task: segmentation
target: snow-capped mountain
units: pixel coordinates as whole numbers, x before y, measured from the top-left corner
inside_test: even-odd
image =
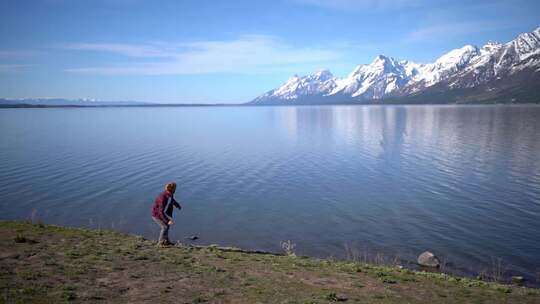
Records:
[[[395,59],[379,55],[375,59],[370,65],[358,65],[348,77],[336,81],[337,85],[328,95],[335,95],[337,94],[346,96],[357,97],[361,99],[379,99],[388,94],[400,89],[405,86],[408,80],[416,71],[413,63],[403,62],[399,62]]]
[[[445,94],[448,102],[468,102],[472,101],[489,102],[489,97],[494,102],[505,101],[507,97],[509,102],[521,102],[514,95],[524,96],[523,91],[540,91],[540,27],[534,31],[518,35],[516,39],[504,44],[491,42],[480,48],[470,45],[449,51],[432,63],[422,64],[404,60],[400,61],[390,57],[379,55],[369,64],[358,65],[346,78],[336,78],[327,70],[321,70],[314,74],[302,77],[296,75],[290,78],[285,84],[254,99],[250,104],[344,103],[351,102],[384,102],[388,100],[394,102],[401,100],[405,102],[430,102],[429,98],[434,98],[433,102],[444,102]],[[471,94],[477,96],[472,99]]]
[[[295,75],[288,80],[284,85],[274,90],[268,92],[260,97],[261,99],[270,98],[277,96],[281,99],[286,100],[294,100],[304,96],[316,96],[322,93],[331,91],[336,85],[336,78],[327,70],[320,70],[314,74],[302,77]]]

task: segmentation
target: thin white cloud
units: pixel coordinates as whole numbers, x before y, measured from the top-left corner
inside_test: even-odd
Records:
[[[16,59],[27,58],[36,56],[39,52],[38,52],[34,50],[26,50],[22,49],[24,50],[0,50],[0,59]]]
[[[486,32],[491,32],[506,29],[512,26],[512,25],[501,22],[496,23],[492,22],[475,21],[473,22],[459,22],[435,24],[422,27],[408,33],[405,40],[412,42],[427,41],[437,41],[455,37],[464,36],[468,34],[474,34]]]
[[[293,71],[301,66],[334,62],[341,56],[340,51],[333,49],[294,47],[274,37],[261,35],[247,35],[234,40],[201,41],[182,43],[115,44],[93,43],[85,43],[71,44],[64,47],[69,50],[102,52],[120,55],[131,58],[131,62],[126,64],[111,64],[99,66],[71,68],[65,71],[76,73],[117,74],[135,74],[148,75],[181,74],[230,73],[243,73],[247,74],[262,73],[269,73],[279,71]]]
[[[33,65],[27,64],[0,64],[0,72],[4,73],[5,72],[19,72],[28,68],[32,66]]]
[[[139,45],[129,44],[107,43],[74,43],[65,45],[65,49],[74,50],[87,51],[104,52],[113,53],[125,56],[132,57],[147,57],[151,58],[168,57],[175,57],[176,53],[172,52],[168,52],[164,49],[154,45]]]

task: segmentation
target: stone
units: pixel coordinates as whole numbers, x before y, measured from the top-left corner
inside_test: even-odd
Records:
[[[432,253],[428,251],[426,251],[421,254],[418,257],[417,261],[419,265],[429,267],[438,267],[440,266],[440,262],[438,258]]]
[[[517,284],[522,284],[524,281],[524,277],[522,276],[512,276],[511,279],[512,283]]]

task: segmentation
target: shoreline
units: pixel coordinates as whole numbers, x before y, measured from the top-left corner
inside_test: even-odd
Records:
[[[23,104],[0,104],[0,109],[16,109],[39,108],[147,108],[192,107],[244,107],[248,108],[267,107],[317,107],[321,106],[325,107],[338,106],[540,106],[540,101],[538,102],[515,103],[509,102],[481,102],[459,103],[330,103],[326,104],[324,103],[304,104],[300,103],[296,104],[221,104],[162,104],[118,105],[45,105]]]
[[[19,302],[108,302],[117,303],[154,301],[188,303],[325,303],[334,302],[357,303],[434,303],[480,302],[493,303],[540,303],[540,289],[485,281],[446,274],[361,263],[246,250],[231,247],[182,245],[169,248],[157,248],[155,242],[141,237],[113,231],[66,227],[17,221],[0,221],[0,281],[1,291],[0,298],[4,303]]]

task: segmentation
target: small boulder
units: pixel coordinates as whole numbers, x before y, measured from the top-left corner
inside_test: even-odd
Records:
[[[518,284],[518,285],[523,283],[524,281],[524,277],[522,276],[512,276],[511,279],[512,283],[517,284]]]
[[[432,253],[428,251],[426,251],[419,255],[417,261],[421,266],[434,267],[438,267],[440,266],[440,262],[438,258]]]

